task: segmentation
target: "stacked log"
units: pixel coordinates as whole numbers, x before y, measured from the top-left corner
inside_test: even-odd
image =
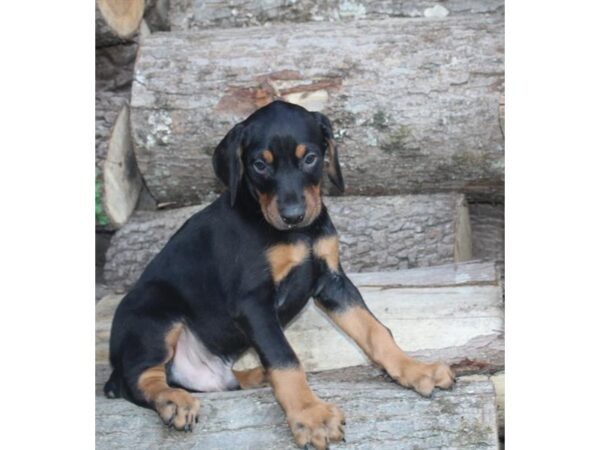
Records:
[[[322,1],[314,0],[271,0],[267,1],[253,0],[214,0],[210,1],[200,0],[170,0],[169,24],[172,31],[200,30],[210,27],[220,27],[224,28],[260,25],[281,22],[291,22],[296,23],[310,21],[326,22],[357,19],[378,19],[394,17],[416,18],[421,17],[444,17],[448,15],[483,14],[497,13],[504,10],[504,0],[457,0],[441,1],[409,0],[397,1],[381,0],[359,1],[331,0]]]
[[[498,450],[498,443],[494,386],[490,381],[460,380],[452,391],[438,391],[432,398],[422,398],[417,394],[386,381],[374,371],[362,368],[315,375],[308,380],[316,394],[325,401],[337,404],[346,415],[346,442],[339,444],[332,443],[331,448],[376,450],[389,449],[451,449]],[[136,449],[155,448],[212,450],[233,449],[291,450],[297,448],[282,411],[269,388],[242,391],[196,394],[201,399],[202,407],[198,425],[192,433],[182,433],[167,429],[154,411],[143,409],[121,399],[96,398],[96,448],[101,449],[126,448]]]
[[[462,194],[436,194],[380,197],[328,197],[324,201],[340,236],[341,257],[342,263],[347,271],[388,270],[431,265],[471,259],[471,241],[467,206]],[[107,260],[104,273],[106,281],[116,289],[122,290],[132,286],[148,263],[161,249],[169,238],[191,215],[204,207],[195,206],[162,211],[138,211],[130,219],[114,236],[107,254]]]
[[[452,448],[497,448],[492,380],[497,386],[499,426],[503,427],[503,380],[504,354],[502,277],[496,274],[503,267],[504,101],[504,1],[494,0],[403,1],[281,0],[210,0],[98,0],[96,27],[97,48],[96,137],[97,168],[102,182],[104,210],[116,232],[108,250],[104,275],[110,292],[125,292],[180,225],[224,189],[212,173],[211,152],[227,131],[253,111],[279,98],[326,114],[333,122],[348,194],[342,198],[325,180],[326,203],[341,236],[341,259],[347,272],[386,271],[351,275],[371,307],[409,353],[424,360],[447,360],[460,375],[475,374],[486,379],[463,378],[454,392],[437,395],[427,405],[413,402],[412,393],[401,389],[381,390],[366,368],[346,368],[368,362],[358,348],[336,331],[324,315],[310,305],[285,332],[309,371],[328,371],[311,377],[323,395],[337,397],[359,426],[348,440],[349,448]],[[266,391],[202,395],[206,416],[191,442],[166,432],[152,411],[145,415],[125,402],[97,399],[97,437],[100,448],[142,445],[148,438],[173,448],[222,448],[224,441],[236,448],[286,448],[292,443],[280,412]],[[104,382],[110,321],[121,294],[108,296],[97,304],[97,359]],[[402,414],[440,418],[426,427],[440,433],[420,433]],[[140,211],[140,191],[153,209],[156,203],[178,209]],[[499,262],[428,267],[475,258]],[[257,358],[250,352],[237,363],[238,368],[254,367]],[[360,415],[363,396],[369,399],[369,418]],[[238,417],[256,417],[251,427]],[[107,5],[122,13],[111,18]],[[249,432],[257,425],[261,434]]]
[[[212,173],[210,158],[214,147],[231,127],[259,107],[278,97],[323,112],[332,120],[340,147],[340,156],[349,194],[372,195],[451,191],[483,193],[502,191],[504,174],[503,140],[499,117],[499,103],[504,84],[503,65],[503,16],[465,16],[440,19],[391,19],[355,22],[351,28],[343,23],[310,23],[248,28],[150,35],[140,50],[132,92],[132,130],[137,161],[147,186],[156,200],[184,205],[198,203],[222,188]]]

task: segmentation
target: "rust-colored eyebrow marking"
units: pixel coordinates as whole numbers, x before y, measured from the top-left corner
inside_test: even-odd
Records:
[[[271,151],[269,150],[263,150],[262,153],[262,155],[264,159],[267,163],[271,164],[273,163],[274,157]]]
[[[306,146],[302,144],[301,144],[297,146],[295,150],[295,156],[299,159],[303,157],[305,155],[306,151]]]

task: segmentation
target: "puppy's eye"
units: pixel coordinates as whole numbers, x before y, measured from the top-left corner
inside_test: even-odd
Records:
[[[258,172],[261,173],[267,170],[267,165],[261,160],[256,160],[253,164],[254,169]]]
[[[316,161],[317,160],[316,155],[311,153],[312,154],[310,154],[306,156],[304,161],[306,165],[313,165]]]

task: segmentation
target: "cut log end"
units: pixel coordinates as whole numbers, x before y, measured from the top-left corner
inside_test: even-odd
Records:
[[[125,105],[121,110],[117,118],[110,137],[107,154],[103,172],[104,184],[104,192],[103,201],[104,209],[112,225],[119,227],[125,224],[135,208],[142,186],[142,180],[138,170],[132,145],[129,122],[129,108]]]
[[[98,7],[101,12],[104,19],[111,29],[120,37],[124,39],[132,36],[137,30],[143,17],[144,9],[144,0],[97,0]]]

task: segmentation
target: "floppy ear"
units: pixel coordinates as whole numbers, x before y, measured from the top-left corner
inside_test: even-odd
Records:
[[[342,192],[344,192],[345,186],[338,157],[337,146],[334,139],[332,127],[328,118],[324,115],[318,112],[311,112],[316,119],[320,127],[327,146],[327,154],[329,161],[329,163],[326,170],[329,178],[336,187]]]
[[[218,145],[215,150],[212,158],[213,168],[217,176],[224,184],[228,186],[231,206],[234,205],[239,185],[242,175],[243,167],[241,159],[242,141],[244,125],[240,123],[230,130]]]

